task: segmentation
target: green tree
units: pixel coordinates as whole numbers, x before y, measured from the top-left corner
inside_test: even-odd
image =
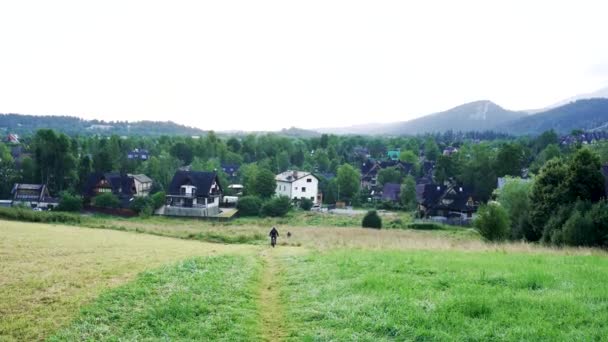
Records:
[[[257,173],[255,177],[254,188],[255,189],[254,193],[263,198],[268,198],[272,197],[275,193],[277,185],[276,184],[275,175],[270,171],[266,169],[260,169]]]
[[[531,190],[530,199],[530,219],[531,229],[525,233],[525,237],[530,241],[538,241],[542,235],[545,226],[549,219],[560,207],[568,202],[567,194],[568,190],[564,181],[568,175],[568,169],[566,164],[560,159],[552,159],[543,166],[535,180]]]
[[[70,140],[65,134],[57,134],[52,130],[46,129],[42,129],[37,131],[32,141],[32,145],[37,173],[37,179],[41,182],[48,185],[51,192],[59,192],[65,189],[72,180],[76,179],[75,166],[75,159],[71,152]]]
[[[194,156],[193,150],[191,146],[183,142],[178,142],[171,147],[170,151],[170,155],[180,160],[183,165],[189,165],[192,163]]]
[[[490,202],[486,205],[482,205],[479,209],[474,224],[475,229],[479,232],[482,237],[489,241],[501,241],[506,239],[509,237],[510,225],[508,214],[506,210],[497,202]]]
[[[310,211],[313,205],[313,201],[307,198],[301,198],[299,201],[299,205],[302,210],[306,211]]]
[[[259,197],[255,196],[242,196],[237,203],[238,214],[241,216],[259,216],[262,205],[262,201]]]
[[[452,178],[456,178],[457,174],[455,159],[449,156],[440,155],[437,159],[434,170],[434,176],[433,174],[434,179],[438,184],[442,184]]]
[[[390,167],[382,169],[378,172],[377,178],[378,184],[383,185],[387,183],[394,183],[399,184],[402,182],[403,176],[400,170],[395,167]]]
[[[109,172],[113,171],[112,159],[110,155],[107,151],[103,150],[100,151],[94,155],[93,160],[93,168],[95,172],[103,172],[101,173]]]
[[[285,216],[289,212],[291,208],[291,202],[289,198],[285,196],[278,196],[280,197],[275,197],[269,200],[262,205],[261,211],[264,216],[279,217]]]
[[[505,209],[509,216],[511,224],[511,239],[522,239],[524,236],[529,224],[528,222],[530,205],[530,195],[533,183],[529,181],[518,178],[507,178],[503,188],[497,191],[497,200]]]
[[[604,178],[600,170],[601,166],[599,156],[587,148],[583,148],[578,150],[568,164],[568,169],[567,176],[565,180],[565,185],[567,188],[568,201],[572,202],[578,200],[597,202],[601,198],[605,196]]]
[[[522,146],[518,144],[514,143],[507,143],[502,146],[499,150],[496,157],[496,166],[495,168],[497,177],[510,176],[521,176],[524,159],[524,151]]]
[[[82,197],[71,194],[67,192],[62,192],[60,196],[60,201],[58,206],[56,209],[57,211],[78,212],[82,210],[83,206],[83,202]]]
[[[360,173],[355,168],[348,164],[343,164],[338,168],[337,177],[337,185],[338,199],[352,200],[359,191],[360,185]]]
[[[415,210],[417,206],[416,191],[416,184],[414,178],[411,176],[406,176],[403,183],[401,186],[400,197],[400,201],[406,210],[411,211]]]
[[[399,160],[403,162],[411,163],[415,165],[418,163],[418,156],[413,152],[409,150],[402,150],[400,154]]]
[[[424,147],[425,159],[433,161],[437,160],[438,156],[440,155],[440,151],[438,146],[434,139],[430,137],[428,138],[427,138],[425,142]]]
[[[21,182],[24,183],[36,183],[36,167],[33,159],[29,157],[25,157],[21,162]]]
[[[15,169],[14,162],[9,149],[4,144],[0,143],[0,194],[1,198],[8,198],[8,197],[13,186],[13,184],[17,177],[17,173]]]

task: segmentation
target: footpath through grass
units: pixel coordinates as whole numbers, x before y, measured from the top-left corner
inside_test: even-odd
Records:
[[[257,287],[261,264],[254,259],[241,256],[221,256],[217,257],[192,259],[172,266],[163,267],[157,270],[144,272],[133,282],[105,293],[82,311],[81,316],[66,329],[53,336],[49,341],[67,341],[90,340],[100,341],[137,340],[164,340],[235,341],[256,340],[260,339],[260,319],[257,307]]]
[[[291,329],[288,337],[293,340],[348,340],[371,341],[393,340],[446,341],[458,340],[479,341],[499,340],[514,341],[593,341],[604,340],[608,334],[608,269],[604,256],[575,256],[540,254],[508,254],[497,252],[389,252],[354,250],[345,250],[329,253],[285,258],[285,284],[282,295]]]

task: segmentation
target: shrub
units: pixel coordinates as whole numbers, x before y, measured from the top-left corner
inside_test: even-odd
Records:
[[[81,217],[70,213],[58,212],[47,212],[49,211],[38,212],[34,211],[29,208],[0,208],[0,218],[8,220],[24,221],[29,222],[54,223],[81,223]]]
[[[153,209],[158,209],[162,207],[165,203],[166,194],[164,191],[160,191],[150,196],[150,198]]]
[[[601,202],[594,204],[588,214],[593,224],[594,228],[594,232],[595,244],[602,246],[608,246],[608,202],[605,200],[601,201]]]
[[[306,211],[310,211],[313,205],[313,201],[307,198],[302,198],[300,201],[299,205],[302,210]]]
[[[421,222],[417,223],[412,223],[408,225],[408,228],[412,229],[421,230],[438,230],[442,229],[442,226],[438,224],[434,223],[428,223]]]
[[[262,205],[261,211],[264,216],[279,217],[285,216],[291,208],[291,202],[289,198],[285,196],[276,197],[271,199]]]
[[[73,195],[69,193],[65,192],[60,195],[60,201],[58,206],[56,209],[57,211],[78,212],[82,210],[83,206],[82,198],[79,196]]]
[[[118,208],[120,205],[120,201],[117,196],[111,193],[103,193],[93,198],[93,204],[98,207],[109,208]]]
[[[562,239],[565,244],[573,246],[591,246],[595,244],[594,233],[594,227],[593,222],[590,217],[590,215],[585,214],[578,210],[574,210],[571,216],[565,223],[562,229]]]
[[[142,214],[142,212],[151,212],[152,210],[152,200],[148,198],[144,197],[135,197],[131,202],[129,206],[129,208],[139,214]]]
[[[372,228],[381,229],[382,227],[382,221],[380,217],[375,210],[373,210],[367,212],[362,221],[362,227],[367,228]]]
[[[237,208],[240,216],[256,216],[260,214],[260,210],[262,205],[262,201],[259,197],[255,196],[245,196],[240,198],[237,204]]]
[[[482,205],[478,211],[478,215],[474,222],[474,226],[481,236],[490,241],[502,241],[509,237],[510,231],[510,223],[508,214],[504,208],[497,202],[490,202],[486,205]]]

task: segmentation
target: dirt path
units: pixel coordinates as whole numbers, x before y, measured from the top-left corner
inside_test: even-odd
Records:
[[[262,322],[262,337],[264,341],[283,341],[287,335],[286,320],[283,309],[283,304],[280,298],[280,286],[282,271],[282,267],[278,259],[284,251],[280,251],[280,247],[275,249],[265,249],[260,254],[264,266],[261,279],[259,301],[260,299],[260,310]]]

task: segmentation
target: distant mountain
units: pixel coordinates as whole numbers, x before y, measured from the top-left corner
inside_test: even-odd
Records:
[[[278,132],[278,134],[290,137],[301,138],[308,138],[317,137],[321,135],[322,134],[314,130],[310,130],[302,129],[294,127],[292,127],[288,129],[282,129],[282,130]]]
[[[23,135],[33,134],[37,130],[43,128],[50,128],[71,135],[110,135],[115,134],[123,136],[133,135],[146,136],[175,135],[189,136],[207,134],[203,130],[174,123],[170,121],[164,122],[149,121],[127,122],[109,122],[97,120],[86,120],[75,117],[65,116],[43,116],[12,114],[0,114],[0,130]]]
[[[490,101],[485,100],[464,104],[445,111],[428,115],[415,119],[407,121],[384,124],[361,125],[348,127],[329,129],[321,129],[317,131],[340,134],[412,135],[439,132],[444,132],[449,130],[458,131],[484,131],[492,129],[502,124],[527,116],[527,112],[519,112],[507,110]]]
[[[591,130],[608,129],[608,99],[597,98],[595,99],[579,100],[553,109],[532,115],[527,116],[499,126],[495,127],[495,130],[513,134],[522,135],[529,134],[534,135],[552,129],[561,134],[566,134],[575,129]]]
[[[596,91],[588,93],[581,94],[565,99],[547,107],[543,109],[531,112],[539,112],[546,111],[550,109],[557,108],[575,101],[584,99],[601,98],[608,98],[608,87],[606,87]]]

